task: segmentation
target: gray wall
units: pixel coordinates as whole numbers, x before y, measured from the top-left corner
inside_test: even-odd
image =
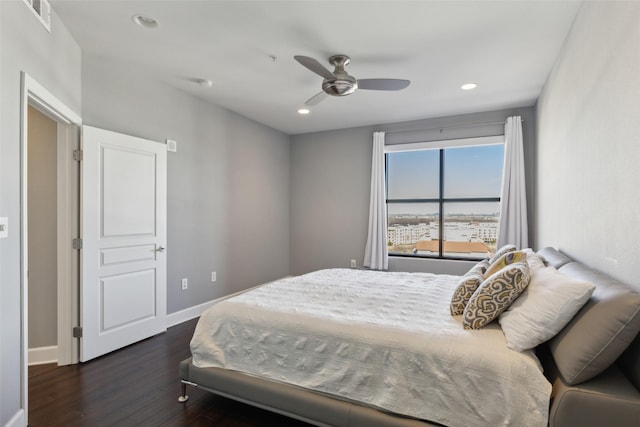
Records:
[[[366,240],[369,196],[373,128],[357,128],[292,136],[291,158],[291,274],[296,275],[323,268],[340,267],[349,267],[351,259],[357,259],[358,266],[362,265]]]
[[[291,274],[300,274],[321,268],[348,267],[351,259],[356,259],[358,266],[362,265],[366,240],[369,202],[372,143],[373,131],[388,131],[387,142],[426,141],[503,134],[504,124],[465,127],[465,125],[490,122],[503,122],[508,116],[521,115],[524,120],[523,129],[528,186],[529,216],[533,216],[534,179],[535,133],[535,108],[521,108],[448,117],[297,135],[291,138]],[[470,263],[462,261],[422,260],[390,257],[390,270],[423,271],[445,274],[458,274],[468,270]],[[533,228],[533,217],[530,221],[530,235],[534,237]],[[398,135],[393,132],[417,131]],[[447,126],[463,126],[448,129]]]
[[[151,79],[145,71],[131,64],[121,63],[84,53],[82,62],[83,120],[85,124],[158,141],[168,138],[177,140],[177,152],[168,152],[168,171],[167,312],[172,313],[266,281],[289,275],[289,136],[219,107],[209,104],[159,81]],[[189,290],[182,291],[180,285],[181,278],[189,278]],[[217,283],[210,282],[211,271],[217,272]]]
[[[637,164],[640,157],[640,2],[585,2],[578,15],[561,54],[550,75],[538,103],[538,157],[536,211],[536,240],[539,246],[555,246],[572,256],[639,288],[638,263],[640,256],[640,169]]]
[[[4,425],[21,409],[21,369],[20,350],[21,346],[20,265],[20,71],[26,71],[76,113],[81,112],[81,50],[55,14],[52,15],[52,33],[48,33],[21,0],[0,1],[0,48],[2,60],[0,71],[0,169],[0,216],[9,217],[9,237],[0,241],[0,425]]]
[[[229,179],[225,190],[229,193],[228,224],[224,225],[229,234],[228,239],[229,270],[230,280],[227,293],[236,291],[290,274],[290,253],[289,249],[290,231],[289,191],[290,173],[290,150],[289,137],[235,114],[227,116],[226,136],[229,146],[229,154],[226,160],[229,165]]]
[[[28,326],[28,342],[29,348],[57,346],[57,123],[34,108],[29,106],[28,119],[28,256],[29,261]]]

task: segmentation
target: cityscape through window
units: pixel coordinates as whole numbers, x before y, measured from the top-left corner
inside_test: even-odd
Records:
[[[504,143],[488,145],[441,147],[413,150],[410,143],[405,150],[386,152],[387,213],[388,251],[390,255],[417,256],[447,258],[480,259],[495,251],[498,233],[500,194],[503,171]]]

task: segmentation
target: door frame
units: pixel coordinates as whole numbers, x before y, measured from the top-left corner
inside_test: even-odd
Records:
[[[27,217],[28,211],[27,199],[28,183],[27,177],[28,167],[28,106],[30,105],[58,123],[58,148],[62,142],[67,148],[79,140],[79,130],[82,123],[81,117],[77,114],[28,74],[22,70],[21,75],[20,149],[20,249],[20,287],[22,320],[20,333],[21,349],[22,408],[26,422],[28,418],[28,221]],[[58,289],[58,350],[63,362],[78,363],[77,340],[72,338],[73,316],[77,319],[78,309],[77,286],[72,286],[73,274],[77,277],[72,260],[71,240],[76,235],[68,220],[72,215],[73,205],[60,203],[61,197],[68,201],[72,197],[79,199],[79,195],[71,195],[69,190],[72,186],[70,169],[73,165],[68,159],[60,164],[61,151],[68,151],[58,149],[58,168],[65,167],[64,174],[59,174],[57,187],[64,194],[58,194]],[[61,250],[60,242],[67,242],[66,249]]]

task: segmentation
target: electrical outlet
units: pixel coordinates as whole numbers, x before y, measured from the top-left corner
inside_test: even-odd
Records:
[[[216,272],[212,272],[211,275],[211,282],[216,282],[217,278],[217,276]]]
[[[0,217],[0,238],[7,238],[8,236],[8,218],[6,217]]]
[[[351,259],[350,264],[351,268],[356,268],[357,266],[357,264],[355,259]]]
[[[187,278],[183,278],[181,281],[181,289],[183,290],[187,290],[188,288],[188,280]]]

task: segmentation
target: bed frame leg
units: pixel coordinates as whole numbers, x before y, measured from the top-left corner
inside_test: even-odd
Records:
[[[178,400],[180,403],[184,403],[185,402],[189,399],[189,397],[186,393],[186,388],[187,384],[184,382],[183,381],[181,385],[182,391],[181,397],[180,395],[178,399]]]

